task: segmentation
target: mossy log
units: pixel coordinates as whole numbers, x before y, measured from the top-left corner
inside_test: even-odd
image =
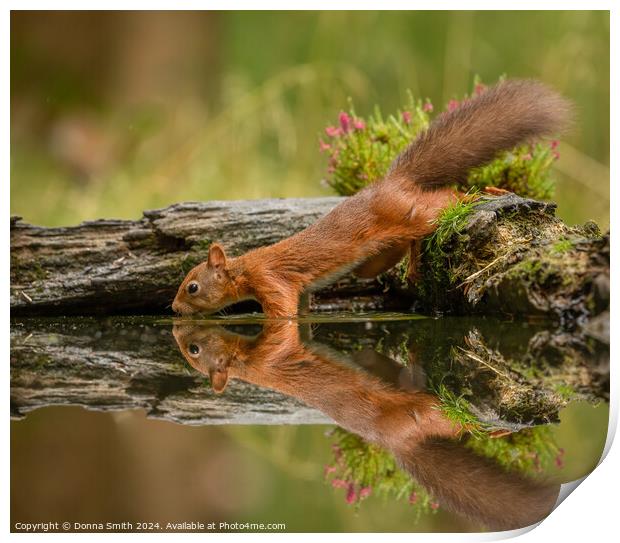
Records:
[[[458,314],[501,314],[505,316],[532,316],[552,318],[568,329],[584,324],[596,316],[605,316],[609,306],[609,234],[603,236],[594,222],[580,226],[568,226],[555,216],[555,205],[509,194],[501,197],[483,197],[473,204],[451,211],[450,216],[440,223],[436,234],[426,241],[419,268],[421,275],[413,286],[406,279],[404,263],[386,275],[386,283],[396,291],[400,287],[405,294],[413,299],[422,311]]]
[[[11,309],[13,315],[40,315],[146,313],[170,312],[169,305],[184,274],[194,265],[204,259],[211,240],[221,241],[232,255],[279,240],[309,225],[342,199],[330,198],[186,203],[146,212],[140,220],[101,220],[63,228],[47,228],[28,225],[15,216],[11,220]],[[554,205],[511,195],[482,199],[453,223],[438,226],[441,234],[426,242],[420,267],[421,277],[413,286],[406,281],[403,264],[374,280],[361,280],[348,276],[313,296],[313,309],[417,309],[430,313],[442,312],[455,314],[490,313],[551,317],[570,327],[605,311],[609,300],[609,236],[602,236],[594,224],[571,228],[554,216]]]
[[[442,404],[461,417],[473,416],[487,428],[516,430],[528,426],[558,421],[558,412],[571,400],[596,402],[609,400],[609,351],[606,345],[584,334],[567,333],[547,324],[527,324],[482,318],[448,318],[420,320],[313,324],[311,348],[330,349],[336,353],[334,360],[372,372],[387,382],[400,386],[413,379],[418,387],[436,393]],[[325,415],[275,391],[233,380],[221,396],[212,391],[207,378],[190,367],[179,352],[171,332],[171,322],[152,318],[109,317],[102,318],[20,319],[11,323],[11,417],[21,418],[34,409],[54,405],[76,405],[95,410],[144,409],[149,417],[193,425],[212,424],[314,424],[331,422]],[[236,325],[230,331],[253,336],[261,330],[259,325]]]

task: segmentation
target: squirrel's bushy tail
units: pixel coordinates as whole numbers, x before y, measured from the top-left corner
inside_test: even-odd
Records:
[[[466,179],[469,170],[492,160],[500,151],[507,150],[530,139],[555,134],[566,128],[571,118],[571,105],[569,101],[540,82],[532,80],[507,80],[490,87],[478,95],[463,102],[454,110],[440,115],[396,158],[391,167],[389,176],[404,177],[411,179],[418,184],[431,187],[461,182]]]

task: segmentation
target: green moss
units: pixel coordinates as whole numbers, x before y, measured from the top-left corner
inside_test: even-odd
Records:
[[[563,400],[568,401],[574,397],[576,393],[575,389],[571,386],[565,383],[557,383],[554,388],[556,393],[560,395]]]
[[[23,261],[13,257],[11,260],[11,274],[19,284],[39,282],[47,279],[49,275],[49,272],[43,268],[39,262],[30,260]]]
[[[563,238],[557,242],[552,246],[551,250],[556,253],[564,253],[570,251],[574,247],[574,243],[569,239]]]
[[[184,276],[192,269],[197,265],[201,263],[204,259],[194,254],[188,252],[180,261],[180,268]]]
[[[543,264],[541,260],[535,259],[527,259],[522,261],[513,267],[510,274],[516,276],[523,276],[527,277],[532,280],[536,279],[537,274],[539,274],[543,268]]]
[[[409,265],[410,259],[408,253],[396,266],[396,273],[400,283],[402,287],[407,287],[409,284],[408,276],[409,270]]]
[[[33,353],[31,356],[31,364],[35,367],[40,369],[44,367],[49,364],[53,363],[52,357],[46,354],[42,353]]]
[[[208,252],[209,248],[213,242],[209,239],[201,239],[194,243],[194,248],[195,248],[199,251],[203,251]]]

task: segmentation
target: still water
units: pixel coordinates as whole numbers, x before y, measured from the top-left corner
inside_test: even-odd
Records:
[[[11,518],[13,530],[18,523],[71,522],[72,530],[174,530],[236,531],[248,523],[281,525],[248,531],[472,531],[512,529],[532,524],[545,517],[554,506],[560,485],[591,472],[602,454],[608,423],[609,347],[586,335],[562,332],[549,323],[505,322],[493,319],[453,318],[430,319],[397,314],[342,315],[268,322],[251,315],[205,320],[141,318],[27,319],[11,321]]]

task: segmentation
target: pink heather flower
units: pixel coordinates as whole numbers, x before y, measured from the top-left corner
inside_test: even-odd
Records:
[[[324,468],[324,475],[326,479],[328,475],[336,471],[336,470],[335,466],[327,465]]]
[[[364,499],[371,495],[372,490],[370,486],[368,486],[360,489],[359,496],[360,499]]]
[[[339,115],[339,120],[340,126],[343,132],[345,133],[349,132],[349,131],[351,127],[351,119],[349,115],[345,112],[341,112]]]
[[[479,95],[486,90],[486,85],[482,84],[483,83],[479,83],[477,84],[476,85],[474,91],[476,95]]]
[[[327,136],[332,137],[336,137],[341,136],[342,132],[341,128],[333,126],[329,126],[325,128],[325,132]]]
[[[410,504],[414,504],[417,503],[418,499],[418,496],[416,492],[415,491],[411,493],[409,497],[409,502]]]
[[[357,500],[357,495],[356,493],[354,483],[350,482],[347,487],[346,500],[347,504],[352,504],[356,502]]]
[[[319,141],[319,148],[321,152],[331,149],[331,146],[327,143],[325,143],[321,138]]]
[[[411,122],[411,113],[408,111],[403,111],[402,114],[402,119],[405,124],[410,124]]]
[[[334,173],[336,170],[337,169],[333,166],[328,166],[327,171],[330,174]]]
[[[363,120],[359,119],[354,119],[353,124],[354,128],[357,130],[363,130],[367,127],[366,126]]]
[[[550,142],[550,146],[552,150],[558,149],[557,148],[559,144],[559,141],[557,140],[553,140]]]
[[[558,160],[560,157],[560,153],[556,151],[554,151],[553,150],[552,155],[555,160]]]
[[[439,503],[437,502],[432,502],[431,501],[430,506],[432,510],[437,510],[439,507]]]
[[[434,108],[431,102],[426,102],[423,106],[423,111],[426,112],[432,112]]]
[[[459,106],[459,101],[455,100],[456,99],[452,99],[448,102],[447,107],[448,111],[451,112],[458,108]]]
[[[332,482],[332,487],[335,488],[347,488],[347,482],[341,479],[333,479]]]
[[[555,459],[555,461],[557,468],[561,468],[560,469],[564,467],[564,462],[561,456],[559,454]]]
[[[523,157],[523,160],[527,161],[532,160],[532,156],[531,153],[527,152]]]

